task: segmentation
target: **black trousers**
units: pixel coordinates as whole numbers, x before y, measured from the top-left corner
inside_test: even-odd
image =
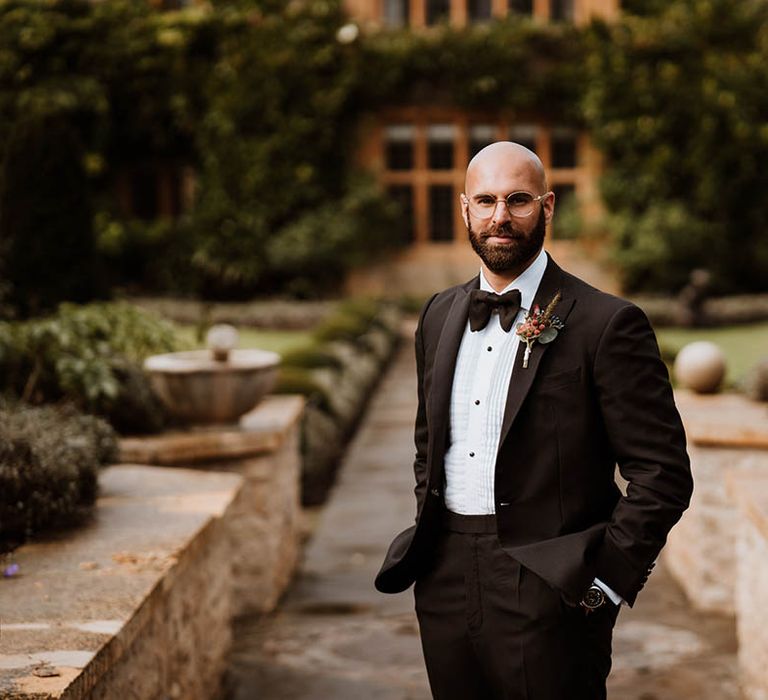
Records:
[[[414,585],[415,607],[432,695],[437,700],[598,700],[606,698],[605,682],[611,667],[611,643],[618,607],[609,602],[598,610],[588,614],[582,608],[566,605],[557,590],[505,553],[498,540],[494,515],[463,515],[444,510],[442,532],[432,554]]]

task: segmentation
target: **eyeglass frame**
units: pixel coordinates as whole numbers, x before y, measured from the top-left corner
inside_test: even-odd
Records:
[[[471,200],[464,192],[462,195],[466,201],[466,205],[469,213],[471,213],[479,219],[488,220],[495,214],[498,203],[502,202],[505,204],[508,214],[513,217],[522,219],[531,216],[535,210],[534,206],[530,212],[522,215],[513,213],[510,208],[507,199],[513,195],[522,193],[527,194],[532,196],[532,203],[539,202],[550,195],[554,195],[554,192],[550,190],[538,196],[534,196],[531,192],[524,190],[516,190],[506,195],[506,197],[499,199],[495,199],[493,207],[487,216],[476,215],[471,208]],[[476,195],[474,197],[483,196],[491,196],[487,193]]]

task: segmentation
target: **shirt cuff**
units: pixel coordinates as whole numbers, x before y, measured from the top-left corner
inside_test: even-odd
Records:
[[[617,606],[623,603],[625,604],[624,599],[611,588],[606,584],[598,578],[595,578],[593,583],[603,590],[610,600]]]

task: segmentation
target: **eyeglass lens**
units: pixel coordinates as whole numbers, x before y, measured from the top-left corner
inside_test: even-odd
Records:
[[[515,192],[509,194],[504,200],[511,215],[521,217],[527,216],[533,211],[535,198],[532,194],[525,192]],[[484,195],[470,200],[470,208],[477,217],[486,217],[493,214],[497,204],[497,200],[489,195]]]

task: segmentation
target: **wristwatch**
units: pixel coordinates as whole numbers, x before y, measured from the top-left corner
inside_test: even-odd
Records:
[[[607,597],[604,591],[600,587],[593,583],[586,592],[580,602],[580,604],[588,613],[596,610],[606,604]]]

